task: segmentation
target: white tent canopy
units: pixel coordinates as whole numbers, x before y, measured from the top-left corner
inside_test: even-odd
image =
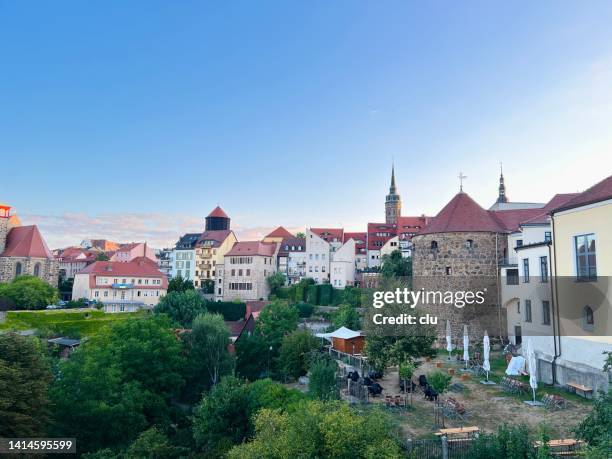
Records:
[[[343,326],[338,329],[330,333],[318,333],[314,336],[321,338],[324,338],[330,341],[334,338],[345,339],[349,339],[357,337],[362,335],[360,331],[353,331]]]

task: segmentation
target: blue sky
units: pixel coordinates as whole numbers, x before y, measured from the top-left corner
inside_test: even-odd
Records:
[[[229,213],[243,237],[254,237],[272,226],[342,226],[357,230],[383,218],[383,201],[389,185],[390,164],[394,158],[404,214],[435,214],[457,191],[459,170],[468,175],[464,189],[485,207],[495,201],[499,164],[502,160],[511,200],[546,201],[555,193],[584,189],[612,172],[612,1],[471,2],[391,2],[262,2],[146,1],[108,2],[0,2],[0,157],[2,164],[0,200],[15,206],[24,223],[38,223],[51,246],[73,244],[88,236],[151,241],[158,246],[173,242],[181,232],[200,229],[203,217],[218,203]]]

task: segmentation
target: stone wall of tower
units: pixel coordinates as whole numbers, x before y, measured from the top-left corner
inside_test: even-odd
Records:
[[[36,264],[40,264],[38,277],[54,287],[58,287],[59,263],[56,259],[39,258],[17,257],[0,257],[0,282],[11,282],[15,277],[17,263],[21,263],[21,274],[35,275],[34,274]]]
[[[470,339],[481,342],[484,331],[487,330],[490,336],[499,336],[506,333],[505,316],[500,308],[499,292],[498,262],[502,258],[507,241],[500,233],[460,232],[418,235],[413,238],[413,273],[415,290],[422,289],[429,291],[473,292],[484,291],[485,302],[480,305],[472,305],[459,308],[442,304],[427,305],[427,309],[438,316],[438,333],[440,338],[444,340],[446,320],[450,321],[454,337],[463,337],[463,324],[468,324]]]
[[[388,224],[397,224],[397,220],[400,215],[401,217],[401,201],[397,195],[398,199],[393,201],[387,200],[385,203],[385,222]]]
[[[8,227],[9,219],[7,218],[0,217],[0,255],[5,249],[6,245],[6,241],[9,229]]]

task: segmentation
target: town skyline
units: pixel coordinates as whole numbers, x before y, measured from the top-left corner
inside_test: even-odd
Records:
[[[612,5],[608,2],[581,4],[541,2],[526,11],[517,5],[422,5],[391,2],[386,9],[373,5],[250,4],[240,5],[188,4],[171,10],[159,3],[142,8],[138,3],[101,11],[91,5],[73,4],[61,8],[14,3],[4,5],[0,41],[6,65],[0,96],[8,110],[0,111],[0,156],[9,164],[0,187],[2,201],[11,204],[26,222],[40,225],[53,245],[65,244],[59,238],[63,231],[83,225],[84,232],[100,234],[122,221],[126,235],[152,227],[158,241],[170,240],[169,233],[197,230],[210,207],[221,203],[241,229],[338,225],[358,230],[364,222],[382,219],[380,203],[388,189],[390,166],[394,160],[405,214],[434,214],[457,191],[459,171],[467,175],[465,190],[484,207],[489,206],[497,185],[499,162],[503,160],[509,196],[514,201],[547,201],[554,192],[576,192],[602,179],[612,168],[612,84]]]

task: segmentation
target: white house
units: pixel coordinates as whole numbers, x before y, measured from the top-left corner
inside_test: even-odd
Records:
[[[330,282],[333,287],[342,289],[348,285],[354,285],[355,277],[355,269],[356,265],[355,260],[355,249],[356,245],[354,239],[349,239],[339,248],[331,254],[332,259],[330,263]]]

